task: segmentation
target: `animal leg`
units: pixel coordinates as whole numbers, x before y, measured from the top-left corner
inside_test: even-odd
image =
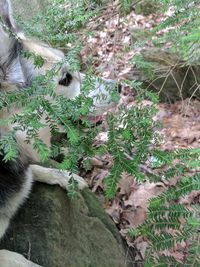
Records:
[[[9,225],[9,218],[6,217],[1,215],[1,212],[0,214],[0,239],[3,237]]]
[[[68,189],[68,185],[71,175],[72,175],[74,179],[78,182],[78,188],[81,190],[88,186],[85,180],[81,177],[75,174],[69,174],[71,173],[67,171],[63,171],[56,169],[51,168],[47,168],[37,165],[30,165],[31,170],[33,174],[33,178],[34,180],[52,185],[58,185],[67,190]]]
[[[5,250],[0,250],[0,266],[3,267],[43,267],[41,266],[36,264],[28,260],[23,256],[22,255],[11,251]]]

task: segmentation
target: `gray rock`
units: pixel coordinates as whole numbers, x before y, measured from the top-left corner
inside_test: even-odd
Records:
[[[152,67],[152,71],[154,74],[153,78],[149,77],[141,70],[135,68],[133,72],[129,74],[129,79],[141,81],[145,84],[147,89],[152,90],[159,92],[160,100],[162,101],[173,102],[177,100],[181,100],[186,98],[195,96],[199,98],[200,96],[200,91],[199,82],[200,80],[199,75],[200,65],[192,66],[187,66],[185,61],[177,55],[164,50],[158,49],[147,49],[142,51],[142,55],[145,60],[150,63]]]
[[[70,201],[65,191],[56,186],[51,186],[39,183],[34,186],[33,191],[30,197],[14,219],[0,247],[6,249],[18,252],[29,258],[33,261],[46,267],[123,267],[134,266],[128,254],[127,248],[125,246],[116,227],[107,215],[94,195],[87,189],[80,194],[77,199]]]

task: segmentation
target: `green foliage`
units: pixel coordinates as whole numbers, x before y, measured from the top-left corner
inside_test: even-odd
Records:
[[[6,162],[15,159],[17,156],[18,149],[17,146],[14,134],[14,132],[12,132],[8,134],[1,137],[0,142],[0,155],[3,156],[3,160]]]
[[[143,56],[138,54],[134,56],[134,62],[137,68],[143,71],[146,76],[150,79],[153,79],[154,77],[154,69],[152,63],[148,62],[144,60]]]
[[[153,93],[143,89],[141,83],[134,81],[126,81],[137,93],[136,105],[130,108],[122,106],[117,114],[109,114],[107,120],[109,132],[109,136],[107,144],[97,149],[93,147],[93,141],[102,127],[94,127],[86,118],[93,105],[93,100],[88,97],[88,92],[94,87],[95,79],[89,72],[82,86],[82,94],[73,100],[66,99],[62,96],[55,95],[55,86],[52,80],[59,68],[59,63],[44,76],[37,77],[29,89],[7,93],[0,93],[0,108],[5,109],[15,105],[22,108],[22,113],[1,121],[2,125],[13,124],[14,128],[13,132],[2,137],[0,143],[0,151],[6,161],[15,159],[18,151],[15,139],[15,132],[21,130],[27,132],[27,143],[32,143],[34,147],[39,153],[42,161],[48,160],[50,156],[55,157],[59,155],[63,147],[67,147],[69,152],[57,168],[66,169],[71,172],[78,173],[79,158],[88,158],[98,153],[107,152],[111,153],[114,163],[106,180],[106,198],[113,198],[116,193],[117,184],[121,177],[122,171],[131,174],[139,182],[146,180],[153,182],[163,180],[169,180],[178,176],[180,180],[174,187],[170,187],[159,196],[150,200],[147,219],[144,224],[135,229],[130,230],[130,234],[134,238],[141,235],[148,240],[149,248],[144,266],[182,266],[172,257],[163,256],[163,250],[172,248],[178,243],[187,240],[189,244],[184,266],[199,266],[199,207],[191,205],[190,209],[178,202],[180,198],[188,195],[195,190],[200,190],[200,175],[188,176],[187,172],[190,167],[195,171],[199,166],[200,149],[188,150],[178,150],[168,153],[155,148],[159,140],[155,130],[158,126],[153,118],[156,113],[156,106],[159,98]],[[76,32],[86,25],[98,12],[103,1],[86,1],[80,0],[76,1],[52,0],[49,6],[28,24],[23,25],[28,33],[37,37],[55,46],[64,48],[73,45],[65,59],[70,63],[71,70],[80,70],[81,66],[78,57],[81,46]],[[174,15],[156,27],[155,32],[166,27],[180,25],[173,31],[167,32],[164,36],[155,38],[154,42],[161,46],[167,40],[171,40],[173,49],[182,53],[188,60],[192,60],[196,55],[196,48],[199,44],[199,28],[193,25],[198,25],[199,17],[199,10],[195,7],[196,1],[168,0],[159,0],[167,10],[169,6],[174,6]],[[50,127],[52,136],[57,136],[60,124],[66,132],[66,138],[60,143],[54,143],[50,149],[40,140],[38,132],[41,128]],[[150,64],[143,61],[138,55],[135,61],[138,67],[143,69],[149,77],[153,78],[153,72]],[[69,194],[72,199],[76,196],[77,184],[71,176],[69,188]],[[120,2],[123,14],[129,13],[133,1],[126,0]],[[144,174],[140,166],[147,161],[151,163],[152,173]],[[25,56],[33,59],[37,66],[42,66],[44,60],[34,55],[26,54]],[[48,100],[50,95],[54,102]],[[183,37],[179,38],[181,32]],[[44,119],[42,124],[40,118]],[[185,18],[187,23],[183,23]]]
[[[188,251],[189,255],[186,262],[190,259],[191,262],[194,261],[194,266],[199,266],[200,260],[198,256],[199,246],[198,242],[199,238],[199,229],[200,225],[199,214],[199,206],[193,204],[188,207],[183,204],[178,204],[178,201],[182,198],[187,196],[196,190],[200,190],[200,175],[190,176],[187,175],[188,168],[187,168],[186,164],[190,159],[190,162],[195,162],[199,156],[199,149],[193,150],[179,150],[169,153],[156,150],[153,151],[152,156],[156,158],[157,165],[153,165],[154,169],[163,167],[159,173],[159,176],[163,179],[169,180],[176,177],[180,177],[180,179],[174,187],[170,187],[161,194],[161,195],[150,200],[148,211],[148,216],[145,222],[135,230],[130,230],[130,235],[134,238],[142,235],[149,241],[149,249],[146,258],[146,262],[147,266],[189,266],[188,263],[178,264],[173,257],[164,256],[163,251],[172,249],[180,242],[184,241],[189,243]],[[153,176],[149,176],[150,181],[156,181]],[[173,162],[178,161],[178,163],[173,166]],[[155,255],[157,252],[157,258]]]
[[[107,177],[106,182],[107,187],[106,194],[108,198],[112,198],[115,195],[117,183],[118,182],[123,171],[133,175],[138,181],[142,181],[146,178],[140,169],[140,163],[145,162],[149,155],[149,146],[153,140],[155,136],[153,130],[155,126],[155,122],[152,120],[152,116],[156,113],[155,103],[157,103],[157,97],[148,92],[142,91],[144,90],[138,88],[137,105],[136,105],[130,109],[126,107],[121,107],[120,113],[117,117],[110,113],[108,117],[109,135],[108,150],[112,153],[113,157],[114,163],[109,176]],[[143,105],[143,99],[149,99],[155,102],[150,102],[146,105]],[[132,81],[132,85],[138,86],[138,84]]]
[[[193,203],[187,209],[187,205],[179,204],[180,199],[185,197],[200,189],[200,175],[198,174],[200,150],[198,149],[176,150],[172,152],[161,151],[152,149],[150,159],[152,167],[156,174],[152,174],[148,175],[150,181],[155,182],[159,181],[161,176],[164,180],[168,180],[179,177],[179,182],[173,187],[169,187],[159,196],[150,200],[148,212],[148,216],[144,224],[135,229],[130,230],[130,235],[134,238],[141,236],[148,240],[149,246],[144,266],[200,266],[199,252],[200,248],[199,239],[199,229],[200,225],[199,216],[199,207]],[[147,39],[151,38],[154,45],[161,47],[167,43],[170,50],[184,58],[187,64],[191,64],[198,63],[200,54],[199,31],[200,20],[199,19],[200,11],[198,7],[200,1],[176,0],[159,0],[164,12],[171,9],[172,15],[155,27],[152,32],[152,38],[149,34]],[[165,256],[163,250],[171,250],[182,241],[186,241],[188,245],[186,258],[182,263],[178,263],[174,257]],[[145,74],[151,81],[153,78],[153,71],[150,63],[146,61],[139,55],[134,58],[134,62]],[[188,175],[191,169],[196,175],[192,176]],[[139,41],[136,45],[144,46],[144,39],[139,45]],[[156,35],[160,30],[165,30],[162,34]]]
[[[160,30],[170,28],[172,29],[167,30],[165,34],[161,36],[154,36],[154,44],[161,46],[167,42],[171,43],[171,50],[174,52],[179,54],[184,57],[186,61],[190,64],[195,63],[199,61],[200,51],[200,31],[199,27],[200,23],[200,11],[198,6],[200,1],[178,0],[159,0],[163,7],[163,11],[167,11],[170,7],[172,11],[172,16],[167,18],[154,29],[154,33]]]
[[[133,7],[133,3],[134,4],[132,0],[120,0],[119,3],[120,9],[124,15],[129,13],[130,12],[132,7]]]
[[[185,60],[186,64],[189,65],[198,64],[200,56],[200,27],[199,29],[200,21],[200,16],[199,1],[181,0],[157,0],[156,5],[160,7],[157,10],[162,13],[164,17],[162,21],[150,30],[146,32],[144,36],[136,42],[134,46],[144,47],[146,42],[152,41],[153,45],[162,49],[163,49],[167,43],[167,47],[165,50],[169,49],[169,51],[176,54],[180,56],[180,58]],[[142,2],[141,0],[141,5],[145,4],[149,0]],[[149,4],[154,4],[151,0]],[[142,62],[142,60],[139,61]]]
[[[199,174],[194,177],[182,177],[181,181],[173,188],[169,189],[159,196],[150,200],[148,211],[148,217],[144,223],[135,230],[130,230],[130,234],[134,239],[138,236],[144,236],[149,243],[149,249],[146,257],[145,266],[199,266],[200,261],[199,256],[199,229],[200,225],[199,214],[199,206],[192,205],[188,209],[186,205],[177,204],[177,200],[192,193],[192,191],[200,189],[200,176]],[[187,242],[188,246],[188,255],[184,263],[180,263],[176,262],[175,258],[166,256],[163,253],[164,250],[171,250],[178,244],[183,241]],[[156,252],[157,256],[154,256]]]
[[[190,176],[187,175],[189,165],[194,171],[199,165],[199,149],[183,150],[176,150],[171,152],[161,151],[155,148],[158,140],[155,132],[156,126],[153,117],[156,112],[156,107],[157,99],[154,94],[137,89],[138,94],[137,99],[137,105],[129,109],[122,107],[118,116],[110,115],[108,119],[109,131],[108,151],[112,152],[114,163],[109,175],[106,180],[106,196],[110,198],[114,197],[117,185],[123,171],[133,175],[139,183],[147,179],[151,182],[158,182],[161,178],[167,181],[180,176],[180,181],[173,187],[168,187],[160,196],[150,200],[147,218],[143,225],[134,230],[130,230],[130,235],[134,238],[141,236],[148,240],[149,248],[146,257],[145,266],[183,266],[176,262],[175,258],[164,256],[163,251],[172,249],[179,243],[183,241],[189,242],[189,251],[193,253],[190,259],[194,258],[195,266],[199,266],[199,260],[198,255],[194,252],[199,250],[199,244],[195,241],[199,239],[199,229],[200,225],[199,216],[199,207],[192,204],[189,208],[182,204],[178,204],[179,200],[196,190],[200,190],[200,175]],[[153,173],[144,175],[141,170],[140,166],[144,164],[148,160],[152,165]],[[138,87],[137,83],[133,84],[134,87]],[[193,244],[194,239],[196,245]]]
[[[135,12],[138,14],[149,15],[156,13],[158,13],[158,10],[159,12],[161,8],[160,3],[157,3],[160,1],[152,0],[142,0],[144,1],[140,1],[136,4],[135,8]]]
[[[92,18],[98,13],[101,3],[101,1],[95,1],[87,0],[89,1],[79,0],[74,1],[72,0],[50,0],[50,4],[46,6],[46,8],[36,16],[28,23],[24,23],[20,18],[18,18],[19,22],[28,34],[35,36],[47,43],[51,44],[55,47],[65,48],[66,44],[73,44],[77,41],[78,37],[76,31],[84,27],[89,21]]]

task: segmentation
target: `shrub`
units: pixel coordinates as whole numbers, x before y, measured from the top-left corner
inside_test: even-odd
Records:
[[[9,122],[18,125],[12,132],[2,138],[0,142],[0,149],[4,151],[4,160],[11,160],[16,157],[17,149],[14,136],[16,130],[27,130],[27,142],[33,141],[33,145],[40,155],[43,162],[51,156],[56,157],[60,152],[62,144],[53,144],[51,152],[39,138],[38,130],[45,125],[40,123],[41,116],[46,113],[45,124],[50,125],[52,135],[56,135],[60,124],[64,125],[68,139],[63,141],[62,146],[66,145],[69,149],[69,153],[58,167],[74,172],[78,171],[78,159],[82,157],[90,157],[95,154],[108,152],[112,154],[114,163],[109,175],[106,179],[106,197],[111,198],[115,196],[117,184],[123,171],[133,175],[138,182],[142,182],[147,179],[151,182],[158,182],[161,178],[167,180],[180,175],[180,180],[175,187],[170,187],[163,193],[150,201],[147,220],[136,229],[130,231],[130,235],[134,238],[141,234],[149,241],[149,249],[146,257],[145,266],[182,266],[171,257],[164,256],[163,250],[172,248],[181,241],[188,241],[187,257],[184,262],[184,266],[199,266],[199,207],[194,204],[189,209],[177,201],[195,190],[200,190],[200,174],[192,176],[188,175],[188,169],[195,169],[199,167],[199,161],[200,149],[186,150],[178,150],[171,152],[159,151],[156,146],[159,139],[155,130],[157,126],[153,119],[158,101],[157,96],[153,93],[145,90],[141,84],[135,81],[125,81],[128,85],[137,91],[137,98],[136,105],[129,109],[125,106],[121,106],[118,114],[108,114],[107,124],[108,122],[109,138],[107,144],[99,148],[93,148],[92,141],[102,128],[94,127],[86,120],[80,125],[79,121],[80,115],[87,115],[92,105],[92,100],[86,96],[93,86],[94,80],[92,74],[88,73],[83,86],[82,94],[74,100],[68,100],[60,96],[55,95],[52,80],[56,70],[51,70],[44,76],[38,77],[26,91],[1,94],[0,101],[0,107],[4,108],[16,103],[23,108],[23,113],[13,116]],[[99,12],[101,1],[85,1],[81,0],[75,1],[53,0],[51,4],[29,24],[24,25],[27,32],[57,47],[66,47],[66,43],[73,43],[73,49],[69,50],[66,58],[72,69],[80,70],[80,63],[77,58],[80,48],[80,44],[77,40],[77,30],[85,26],[90,19]],[[194,61],[199,43],[198,12],[195,5],[196,1],[160,0],[166,10],[172,5],[174,9],[174,14],[155,29],[155,31],[171,26],[175,26],[174,30],[167,32],[162,38],[157,37],[153,40],[158,46],[167,40],[174,40],[171,47],[185,56],[189,62]],[[149,174],[144,174],[141,169],[141,165],[148,159],[151,163],[153,172]],[[133,1],[121,0],[120,5],[125,14],[129,11]],[[74,197],[76,193],[76,183],[71,179],[69,196]],[[44,97],[49,93],[54,99],[53,105]],[[44,28],[37,27],[38,23],[45,24]],[[144,106],[144,100],[148,100],[148,104]],[[5,124],[9,121],[0,121]]]

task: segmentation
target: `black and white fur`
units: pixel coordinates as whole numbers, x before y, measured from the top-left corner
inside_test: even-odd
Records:
[[[0,16],[1,20],[0,29],[0,91],[10,91],[22,88],[24,89],[31,84],[33,78],[39,74],[43,74],[46,70],[51,69],[52,65],[64,58],[63,53],[44,44],[26,38],[22,32],[20,32],[15,24],[12,14],[11,4],[9,0],[0,0]],[[9,225],[10,220],[16,212],[19,207],[29,194],[33,180],[44,182],[50,184],[58,184],[63,188],[67,189],[69,179],[70,175],[67,171],[63,172],[53,169],[46,168],[36,165],[39,161],[38,155],[31,145],[24,142],[26,133],[22,132],[16,132],[16,138],[18,145],[18,155],[16,161],[3,162],[3,156],[0,156],[0,241],[5,233]],[[83,74],[77,72],[69,73],[67,66],[63,66],[60,75],[56,80],[56,92],[70,98],[74,98],[80,94],[81,84],[84,78]],[[5,250],[0,250],[0,267],[39,267],[39,265],[27,260],[21,255],[17,253]],[[96,114],[101,114],[111,106],[112,104],[109,98],[103,101],[98,100],[99,93],[108,94],[103,85],[97,83],[90,96],[94,99]],[[31,61],[25,59],[20,55],[23,48],[42,56],[45,60],[45,65],[40,69],[36,69]],[[0,119],[5,119],[20,111],[13,107],[10,107],[9,111],[6,109],[0,109]],[[40,130],[40,136],[47,145],[50,146],[50,132],[48,127]],[[11,130],[13,126],[0,126],[0,138]],[[77,175],[73,174],[74,178],[78,181],[79,188],[81,189],[87,186],[84,180]],[[7,28],[13,35],[8,33]]]

